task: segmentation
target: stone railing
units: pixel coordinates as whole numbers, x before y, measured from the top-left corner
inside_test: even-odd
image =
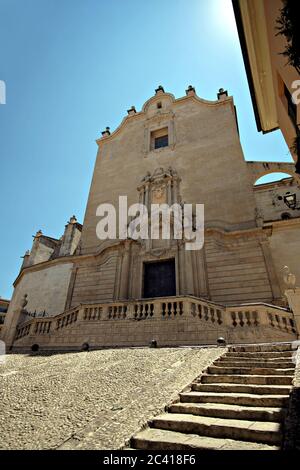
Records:
[[[242,328],[254,326],[266,326],[290,333],[296,333],[296,327],[293,314],[285,309],[262,303],[256,304],[246,304],[238,306],[226,306],[226,324],[235,328]]]
[[[35,322],[32,320],[30,320],[18,326],[16,331],[16,335],[15,339],[19,339],[29,335],[30,334],[32,325]]]
[[[227,306],[216,304],[210,301],[190,296],[176,296],[172,297],[142,300],[120,301],[108,303],[80,305],[53,317],[41,318],[34,318],[17,326],[16,340],[29,335],[38,335],[55,334],[63,329],[72,327],[80,322],[84,323],[108,321],[119,321],[123,320],[138,321],[150,319],[163,320],[182,318],[188,321],[189,318],[217,328],[236,330],[262,326],[276,329],[286,333],[297,334],[293,314],[285,309],[264,303],[255,303]]]
[[[59,330],[69,326],[73,325],[78,321],[79,317],[79,311],[80,313],[79,307],[78,307],[67,311],[61,314],[54,317],[53,316],[53,320],[55,323],[54,330]]]
[[[115,302],[107,304],[99,304],[83,305],[79,307],[80,313],[80,317],[85,321],[110,320],[120,320],[124,319],[135,320],[139,320],[155,318],[173,318],[181,316],[186,316],[190,314],[204,320],[222,324],[222,317],[223,307],[195,298],[182,296],[182,297],[159,298],[146,300],[138,300],[119,302]]]

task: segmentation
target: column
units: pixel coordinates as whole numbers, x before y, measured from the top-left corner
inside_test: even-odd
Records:
[[[122,260],[121,274],[120,291],[120,299],[124,299],[122,300],[128,299],[129,274],[130,262],[130,242],[126,241],[125,240],[124,246],[124,250]]]

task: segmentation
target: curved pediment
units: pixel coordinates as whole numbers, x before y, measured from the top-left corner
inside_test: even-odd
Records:
[[[128,116],[124,117],[119,126],[111,133],[108,127],[102,133],[102,137],[96,140],[98,145],[104,141],[111,140],[116,135],[132,120],[139,119],[143,116],[147,119],[152,119],[164,117],[171,113],[172,115],[174,106],[178,105],[188,100],[193,101],[201,105],[210,106],[217,106],[222,105],[226,102],[230,102],[232,104],[233,100],[232,97],[228,97],[226,92],[218,93],[218,99],[214,101],[206,100],[197,96],[194,88],[190,87],[186,92],[186,96],[176,99],[174,95],[170,93],[166,93],[160,85],[156,91],[155,95],[148,99],[144,104],[141,111],[138,113],[133,105],[128,111]]]

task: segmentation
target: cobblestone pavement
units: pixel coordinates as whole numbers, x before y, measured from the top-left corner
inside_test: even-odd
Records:
[[[178,392],[187,385],[223,351],[216,348],[165,348],[159,349],[138,348],[134,349],[115,349],[86,352],[49,355],[8,355],[5,364],[0,366],[0,449],[117,449],[151,417],[159,413],[165,405],[177,397]]]

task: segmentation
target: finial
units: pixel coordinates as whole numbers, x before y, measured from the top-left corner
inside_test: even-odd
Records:
[[[42,230],[38,230],[34,236],[32,237],[35,238],[33,239],[38,238],[43,235]]]
[[[283,279],[286,285],[292,288],[295,286],[296,282],[296,276],[290,272],[290,270],[288,266],[284,266],[283,270],[284,272]]]
[[[155,92],[156,94],[160,93],[164,93],[164,89],[160,84],[156,90],[155,88]]]
[[[21,301],[21,306],[22,310],[25,309],[26,306],[28,302],[27,298],[28,296],[28,294],[24,294],[24,295]]]
[[[110,127],[107,126],[105,130],[103,131],[102,132],[102,136],[105,137],[110,135]]]
[[[128,110],[127,111],[128,115],[132,115],[136,113],[136,109],[135,106],[132,105],[130,109]]]
[[[71,224],[75,224],[77,221],[77,219],[75,215],[74,215],[70,218],[69,223]]]
[[[195,93],[195,87],[194,87],[191,85],[189,85],[186,91],[186,95],[188,96],[190,95],[194,95]]]
[[[218,100],[225,99],[228,95],[228,91],[223,89],[224,88],[220,88],[218,93],[217,94]]]

